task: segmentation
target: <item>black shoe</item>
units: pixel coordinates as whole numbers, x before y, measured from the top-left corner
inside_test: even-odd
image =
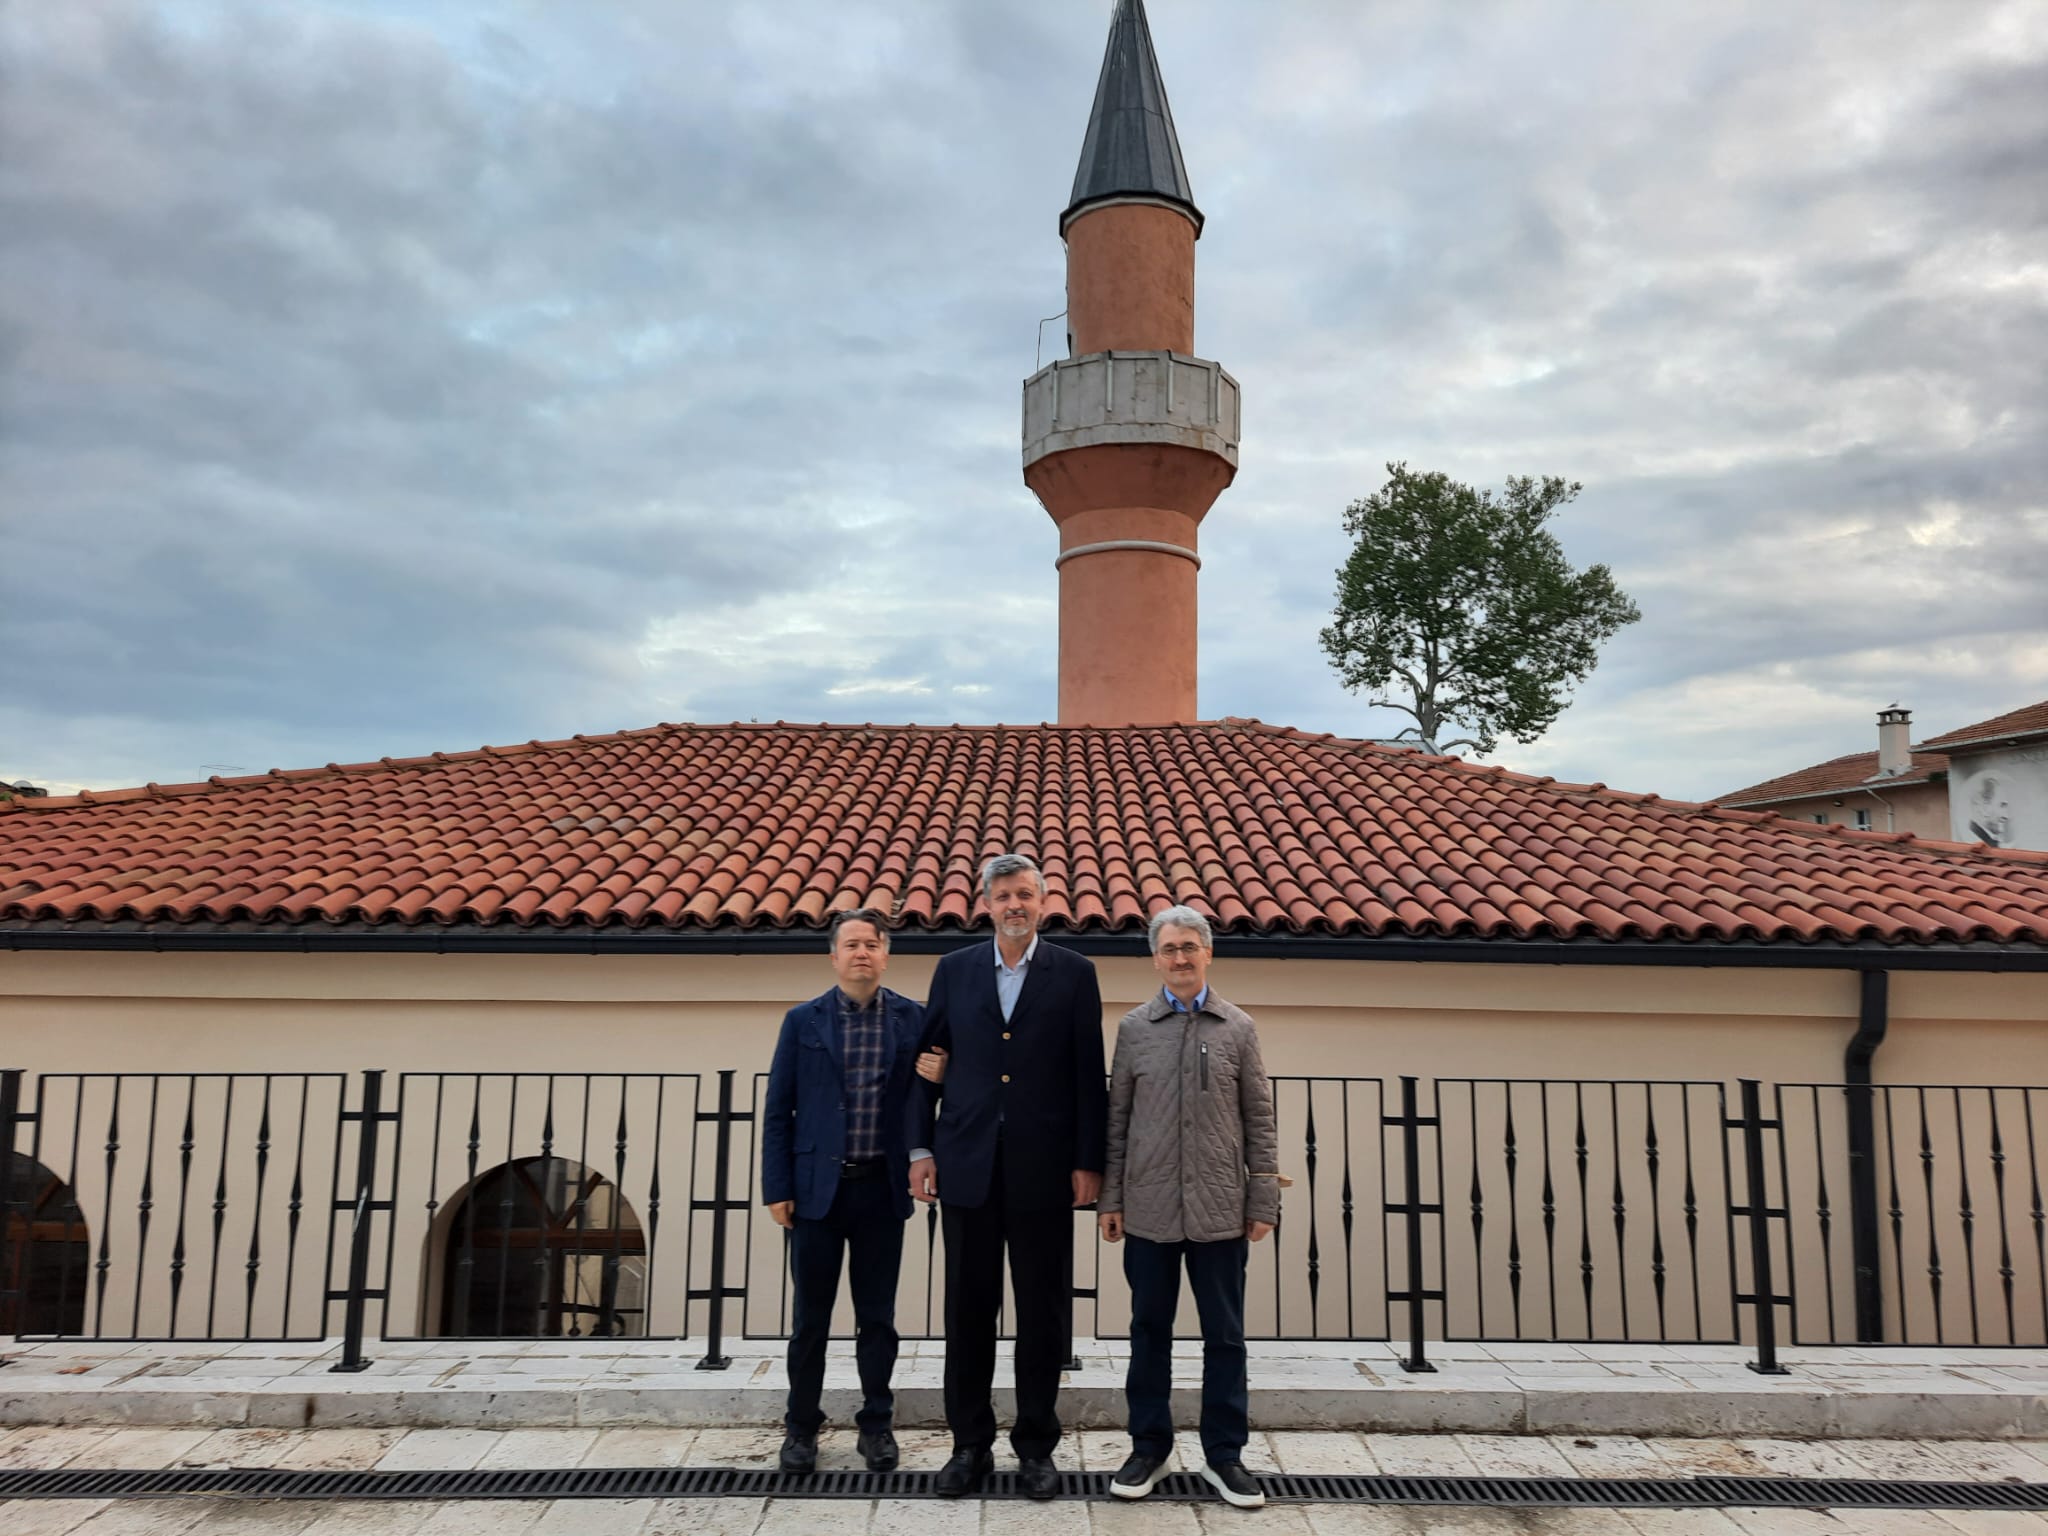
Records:
[[[1214,1487],[1224,1500],[1239,1508],[1255,1508],[1264,1506],[1265,1495],[1257,1482],[1240,1461],[1217,1465],[1204,1465],[1200,1474]]]
[[[1169,1473],[1168,1459],[1151,1457],[1134,1452],[1115,1475],[1110,1483],[1110,1493],[1116,1497],[1133,1500],[1145,1497]]]
[[[1035,1457],[1021,1457],[1019,1463],[1018,1486],[1025,1495],[1035,1500],[1051,1500],[1060,1493],[1060,1476],[1051,1458]]]
[[[956,1498],[980,1489],[993,1468],[993,1456],[987,1448],[977,1450],[957,1451],[936,1475],[933,1491],[937,1497]]]
[[[899,1457],[897,1442],[890,1428],[859,1432],[856,1450],[864,1459],[867,1469],[872,1472],[887,1472],[897,1468]]]
[[[815,1472],[817,1457],[817,1440],[815,1432],[806,1436],[793,1431],[787,1431],[779,1456],[779,1467],[782,1472],[794,1475],[807,1475]]]

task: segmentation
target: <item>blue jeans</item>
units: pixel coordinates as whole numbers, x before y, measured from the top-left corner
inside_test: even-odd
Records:
[[[1130,1435],[1135,1453],[1164,1461],[1174,1447],[1170,1403],[1171,1349],[1183,1264],[1196,1302],[1205,1347],[1200,1431],[1205,1457],[1212,1466],[1239,1462],[1248,1436],[1248,1380],[1243,1315],[1248,1243],[1244,1237],[1213,1242],[1159,1243],[1126,1234],[1124,1267],[1132,1298],[1131,1357],[1126,1386]]]

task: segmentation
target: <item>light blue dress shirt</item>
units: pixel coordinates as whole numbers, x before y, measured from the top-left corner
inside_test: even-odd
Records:
[[[1199,1012],[1206,1004],[1210,989],[1205,985],[1197,995],[1192,1005],[1185,1004],[1168,989],[1162,986],[1162,991],[1170,1007],[1174,1012],[1185,1013]]]
[[[993,945],[997,974],[996,981],[1000,1010],[1005,1024],[1010,1021],[1037,948],[1039,938],[1035,934],[1016,967],[1012,968],[1004,962],[999,938]]]

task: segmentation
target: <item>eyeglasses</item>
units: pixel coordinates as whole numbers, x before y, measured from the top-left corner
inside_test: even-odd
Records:
[[[1206,947],[1196,943],[1161,945],[1157,953],[1171,960],[1189,958],[1205,951]]]

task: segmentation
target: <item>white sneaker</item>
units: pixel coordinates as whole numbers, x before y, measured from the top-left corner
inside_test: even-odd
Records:
[[[1133,1453],[1115,1475],[1110,1484],[1110,1494],[1120,1498],[1134,1500],[1146,1497],[1171,1470],[1172,1460],[1170,1456],[1159,1460]]]
[[[1232,1462],[1222,1467],[1206,1464],[1200,1469],[1201,1476],[1213,1486],[1224,1500],[1238,1508],[1258,1508],[1265,1504],[1265,1495],[1255,1479],[1240,1462]]]

